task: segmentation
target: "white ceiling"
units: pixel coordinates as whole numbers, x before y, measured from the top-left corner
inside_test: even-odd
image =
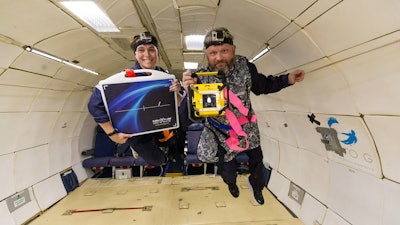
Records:
[[[355,1],[332,0],[328,1],[300,0],[295,1],[285,0],[276,1],[272,0],[129,0],[94,0],[106,12],[121,31],[117,33],[98,33],[74,16],[61,5],[59,0],[40,0],[30,1],[0,0],[0,49],[10,52],[0,60],[2,68],[12,68],[30,71],[64,80],[78,82],[82,85],[89,86],[95,85],[99,79],[103,79],[133,65],[134,56],[129,46],[129,38],[147,29],[159,38],[160,65],[179,77],[183,70],[183,61],[199,62],[201,66],[205,64],[203,54],[185,54],[184,35],[193,34],[204,34],[213,27],[226,26],[234,36],[238,54],[251,58],[255,55],[268,43],[273,51],[258,62],[260,71],[267,73],[279,73],[309,64],[336,54],[348,49],[386,35],[399,28],[398,7],[390,7],[391,3],[399,7],[398,1],[386,0],[386,5],[379,1],[370,1],[361,5]],[[100,76],[94,78],[88,77],[82,78],[82,74],[89,76],[85,72],[74,70],[58,63],[48,63],[47,59],[22,51],[25,44],[70,61],[76,60],[80,66],[99,72]],[[376,10],[385,11],[388,18],[383,17],[371,18]],[[359,27],[360,20],[372,26]],[[396,19],[391,19],[392,23],[387,23],[389,16]],[[349,21],[355,12],[358,16]],[[320,29],[329,25],[332,29]],[[335,32],[339,28],[343,32]]]

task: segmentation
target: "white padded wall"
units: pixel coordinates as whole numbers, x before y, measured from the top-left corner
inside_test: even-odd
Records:
[[[73,165],[72,168],[72,169],[75,173],[77,176],[79,184],[80,183],[87,179],[90,175],[90,178],[93,174],[94,175],[90,170],[86,170],[82,165],[80,161],[79,163]],[[89,173],[91,174],[88,174]]]
[[[329,209],[328,208],[323,224],[321,225],[353,225],[351,224],[345,220],[340,216],[334,212]]]
[[[73,148],[72,146],[75,128],[80,120],[81,112],[64,112],[60,113],[54,126],[50,144],[49,143],[50,165],[50,174],[57,173],[71,166],[72,164],[72,151],[79,152],[79,148]]]
[[[43,145],[49,143],[52,134],[53,128],[59,113],[57,112],[32,112],[27,114],[22,122],[24,126],[18,131],[17,131],[20,137],[24,137],[22,141],[17,141],[16,150],[27,149],[36,146]]]
[[[289,87],[293,93],[292,98],[287,98],[283,102],[284,108],[288,111],[296,111],[297,105],[299,103],[293,103],[295,100],[304,99],[301,103],[307,102],[309,105],[309,110],[305,110],[306,112],[319,113],[357,115],[358,111],[351,96],[350,88],[342,72],[338,70],[335,66],[330,66],[311,73],[307,73],[304,81],[298,84],[296,83],[293,87]]]
[[[278,170],[272,169],[271,172],[270,179],[267,186],[270,191],[276,195],[278,199],[286,198],[284,197],[287,196],[288,192],[287,193],[290,182],[290,181],[277,171]]]
[[[271,167],[275,169],[278,169],[279,161],[279,146],[278,142],[274,139],[270,138],[266,136],[261,135],[260,144],[263,154],[263,160],[265,165],[269,165]]]
[[[296,138],[289,126],[288,121],[285,114],[283,113],[272,111],[262,111],[257,113],[258,123],[260,130],[260,134],[282,141],[293,146],[297,146]]]
[[[71,166],[72,154],[72,138],[67,138],[63,139],[53,139],[49,145],[48,144],[49,164],[49,175],[51,175],[60,172],[65,169]],[[76,149],[74,149],[74,151],[79,151]]]
[[[382,167],[383,176],[400,184],[400,166],[399,162],[400,156],[399,137],[400,117],[396,116],[365,116],[366,123],[369,128],[379,152],[380,160]]]
[[[279,172],[297,185],[301,186],[303,189],[323,203],[327,204],[329,181],[329,177],[325,174],[329,174],[329,168],[328,163],[325,158],[308,151],[292,147],[292,146],[281,143],[280,146],[280,150]]]
[[[55,203],[65,196],[67,195],[67,193],[62,182],[60,174],[57,174],[51,177],[50,177],[45,180],[38,183],[33,186],[33,190],[38,204],[42,211],[48,208]]]
[[[275,94],[269,94],[267,99],[265,95],[261,95],[257,96],[252,93],[251,92],[251,96],[252,108],[257,112],[270,110],[283,111],[282,101],[280,100],[279,95]]]
[[[281,61],[282,65],[286,68],[295,68],[303,64],[322,58],[324,54],[321,51],[310,38],[307,33],[302,30],[295,33],[277,46],[273,50],[273,54],[277,57],[281,59],[286,59]],[[271,39],[271,44],[274,44],[275,39]],[[291,26],[289,29],[293,29]]]
[[[94,145],[95,129],[97,125],[89,113],[81,113],[80,122],[78,123],[78,127],[81,126],[79,130],[79,149],[82,150],[87,150],[93,147]]]
[[[373,114],[396,115],[400,115],[400,108],[399,104],[393,104],[393,99],[400,99],[400,91],[398,87],[400,80],[398,73],[400,69],[400,64],[398,59],[400,54],[400,46],[398,42],[393,44],[389,45],[337,64],[338,67],[345,73],[345,77],[351,87],[351,97],[355,99],[355,103],[362,114]],[[397,32],[397,39],[400,39],[400,32]]]
[[[254,62],[257,67],[259,73],[261,73],[267,76],[270,75],[278,75],[282,73],[282,71],[283,71],[287,70],[283,67],[278,59],[271,54],[265,54],[264,56],[260,58],[255,62]]]
[[[14,152],[18,138],[20,138],[19,131],[21,129],[23,129],[23,122],[22,124],[23,119],[26,114],[22,113],[3,113],[0,117],[0,130],[4,131],[0,137],[1,146],[0,151],[0,155]],[[0,84],[0,93],[2,88]],[[0,102],[2,102],[1,97],[0,95]]]
[[[88,76],[88,73],[82,70],[76,70],[76,69],[72,67],[64,66],[58,70],[54,77],[55,78],[63,80],[75,81],[73,82],[77,83],[82,84],[83,81],[89,77],[93,77],[92,76]]]
[[[366,1],[361,4],[357,1],[342,1],[337,5],[305,28],[308,33],[326,55],[331,55],[359,44],[399,29],[398,11],[399,7],[397,0],[373,0],[371,1]],[[377,28],[372,30],[371,27]],[[326,28],[329,24],[329,29]]]
[[[10,213],[7,205],[5,201],[1,201],[0,204],[0,224],[5,225],[15,225],[15,223]]]
[[[33,192],[32,188],[28,188],[30,189],[27,189],[29,193],[31,201],[22,206],[15,211],[11,213],[12,216],[16,224],[20,225],[21,224],[22,224],[31,218],[35,215],[40,212],[40,209]]]
[[[31,110],[34,111],[61,111],[63,103],[64,103],[65,99],[69,93],[64,91],[46,90],[41,90],[34,100],[32,104]]]
[[[48,83],[51,78],[50,77],[42,76],[38,76],[34,74],[25,71],[29,71],[29,69],[28,69],[24,71],[20,70],[12,69],[8,69],[0,76],[0,80],[2,84],[7,85],[11,85],[19,87],[27,87],[36,88],[38,88],[34,91],[39,94],[40,88],[43,88]],[[28,108],[31,107],[31,104],[27,104],[29,105],[23,105]],[[41,56],[36,56],[39,57]]]
[[[15,175],[16,190],[20,191],[48,177],[49,175],[49,158],[48,145],[43,145],[21,151],[15,153],[15,164],[14,168],[15,172],[14,177]]]
[[[301,205],[289,196],[289,193],[291,182],[289,179],[277,171],[273,169],[272,171],[271,169],[271,174],[270,179],[268,184],[268,188],[273,194],[277,196],[277,198],[295,214],[300,215]]]
[[[0,59],[1,57],[0,64],[0,68],[8,68],[10,64],[14,61],[17,56],[23,52],[23,49],[17,46],[13,45],[6,44],[2,42],[0,42]],[[3,71],[2,69],[1,72]]]
[[[14,154],[10,153],[12,154],[1,155],[0,158],[0,171],[1,171],[0,175],[1,185],[0,200],[5,198],[15,193],[16,192],[15,188],[14,171]]]
[[[78,136],[74,136],[71,140],[70,146],[71,148],[69,153],[71,154],[70,159],[71,159],[70,163],[68,167],[77,163],[80,162],[81,154],[81,150],[79,146],[79,141],[80,137]]]
[[[383,211],[383,220],[382,224],[385,225],[398,225],[400,220],[400,213],[399,215],[398,211],[400,208],[400,184],[395,182],[385,179],[383,181],[384,202]]]
[[[75,82],[71,82],[55,79],[50,79],[48,83],[46,84],[45,88],[52,89],[54,89],[62,91],[73,91],[77,89],[78,87],[78,86]]]
[[[89,90],[75,91],[71,93],[70,94],[63,107],[63,111],[70,112],[87,112],[87,104],[92,93],[92,89],[90,88]]]
[[[324,220],[327,209],[326,206],[313,197],[306,193],[303,200],[300,211],[298,216],[302,222],[306,225],[312,225],[321,224]]]
[[[28,111],[31,104],[34,98],[34,97],[38,92],[38,90],[30,88],[18,87],[14,87],[3,85],[1,85],[3,83],[3,79],[2,78],[6,72],[10,70],[8,70],[1,76],[0,77],[0,99],[1,102],[0,107],[0,111],[3,112],[24,112]]]
[[[79,126],[78,123],[80,122],[81,112],[65,112],[65,111],[61,113],[57,119],[54,129],[54,132],[52,136],[52,139],[60,139],[71,138],[77,135],[78,134],[76,128],[77,127],[81,127],[80,123]]]
[[[383,181],[371,175],[331,161],[329,164],[330,166],[330,172],[329,176],[330,180],[328,206],[329,208],[337,213],[351,224],[358,225],[387,225],[382,223],[384,202],[384,194]]]

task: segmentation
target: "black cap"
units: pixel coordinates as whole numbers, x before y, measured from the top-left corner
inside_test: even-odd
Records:
[[[232,45],[233,45],[233,37],[227,29],[223,27],[219,27],[221,28],[217,28],[213,29],[206,34],[204,41],[204,45],[205,49],[206,49],[212,45],[221,45],[225,43]]]
[[[137,47],[143,44],[152,44],[156,47],[158,47],[158,42],[156,38],[148,32],[144,32],[137,35],[135,35],[131,43],[131,47],[134,52],[136,52]]]

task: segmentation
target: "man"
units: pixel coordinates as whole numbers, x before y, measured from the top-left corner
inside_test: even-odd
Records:
[[[239,190],[236,184],[236,163],[235,156],[241,151],[245,151],[249,157],[249,169],[250,175],[248,179],[249,185],[253,192],[254,200],[260,205],[264,204],[264,199],[262,193],[265,183],[263,157],[262,151],[260,145],[260,135],[256,120],[255,114],[251,106],[250,95],[250,91],[257,95],[276,92],[295,83],[303,80],[305,73],[301,70],[296,70],[288,74],[276,77],[271,75],[267,77],[262,74],[258,73],[256,66],[248,61],[245,57],[235,54],[236,47],[233,43],[233,37],[226,28],[215,28],[206,34],[204,42],[205,54],[208,61],[208,67],[199,69],[202,71],[218,71],[225,76],[203,76],[199,78],[195,77],[189,72],[183,73],[183,86],[187,94],[189,86],[198,83],[217,83],[226,82],[226,90],[229,90],[229,103],[224,116],[209,117],[204,120],[204,129],[201,135],[198,146],[198,155],[199,159],[205,162],[219,162],[218,166],[221,170],[221,176],[227,185],[232,196],[236,198],[239,196]],[[185,98],[181,104],[180,111],[181,121],[185,121],[187,114]]]

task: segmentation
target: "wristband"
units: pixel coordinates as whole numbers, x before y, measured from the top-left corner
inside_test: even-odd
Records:
[[[117,129],[116,131],[115,129],[113,132],[109,133],[107,133],[108,136],[112,136],[118,133]]]

